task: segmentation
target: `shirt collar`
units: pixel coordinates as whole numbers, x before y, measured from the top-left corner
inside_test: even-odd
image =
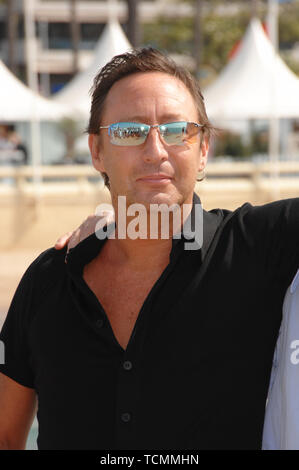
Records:
[[[170,254],[170,261],[183,250],[186,243],[196,242],[195,230],[202,230],[202,244],[198,247],[196,251],[200,250],[203,258],[220,223],[221,219],[218,214],[203,210],[201,222],[202,226],[200,227],[196,227],[196,210],[199,208],[195,205],[201,205],[201,201],[198,195],[194,191],[193,195],[192,208],[180,232],[177,232],[172,238],[172,248]],[[70,250],[66,258],[68,268],[71,269],[82,272],[84,266],[90,262],[97,256],[107,239],[101,240],[97,237],[96,233],[93,233],[77,245],[77,246]],[[105,227],[109,230],[109,225]]]
[[[195,240],[195,216],[196,204],[202,205],[199,197],[194,191],[193,195],[192,206],[190,213],[186,219],[180,231],[175,234],[172,238],[172,247],[170,255],[171,259],[179,246],[183,245],[184,242],[190,243]]]

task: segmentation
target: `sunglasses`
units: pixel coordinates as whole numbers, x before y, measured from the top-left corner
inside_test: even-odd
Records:
[[[186,143],[194,143],[199,132],[204,125],[193,122],[180,121],[178,122],[174,122],[157,125],[149,125],[141,123],[129,122],[121,122],[112,124],[108,126],[100,126],[99,129],[108,129],[108,134],[110,137],[110,141],[113,145],[124,146],[137,146],[142,144],[145,142],[151,128],[158,128],[162,139],[167,145],[183,145]]]

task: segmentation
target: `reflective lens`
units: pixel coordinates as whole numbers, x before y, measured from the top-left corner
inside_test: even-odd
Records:
[[[175,122],[158,125],[149,125],[141,123],[125,122],[116,123],[109,126],[103,126],[100,128],[108,128],[108,133],[112,144],[120,146],[133,146],[140,145],[144,143],[149,133],[151,127],[158,128],[161,136],[165,143],[169,145],[183,145],[186,143],[193,143],[196,141],[201,125],[193,122],[179,121],[181,122]]]
[[[161,135],[166,143],[170,145],[182,145],[183,143],[183,139],[186,133],[187,127],[187,122],[173,122],[175,123],[170,123],[162,125],[159,126]]]
[[[110,140],[112,144],[122,146],[135,146],[144,143],[149,132],[150,126],[144,124],[128,122],[123,122],[119,123],[113,124],[108,128],[108,133],[110,136]]]

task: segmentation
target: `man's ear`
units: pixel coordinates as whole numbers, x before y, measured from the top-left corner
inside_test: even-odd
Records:
[[[103,155],[100,148],[99,140],[99,136],[95,134],[89,134],[88,139],[88,143],[92,159],[92,162],[95,169],[101,172],[105,172],[105,169],[103,161]]]
[[[204,137],[203,136],[202,141],[200,147],[200,155],[199,166],[198,170],[199,172],[204,170],[206,166],[207,162],[209,147],[209,143],[208,138]]]

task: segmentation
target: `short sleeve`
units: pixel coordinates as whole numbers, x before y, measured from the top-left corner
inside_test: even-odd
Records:
[[[32,265],[25,273],[22,278],[15,293],[5,320],[0,334],[0,338],[4,353],[4,364],[0,364],[0,372],[26,387],[34,388],[34,378],[32,369],[30,365],[30,352],[28,344],[28,326],[33,307],[33,295],[34,279]]]

